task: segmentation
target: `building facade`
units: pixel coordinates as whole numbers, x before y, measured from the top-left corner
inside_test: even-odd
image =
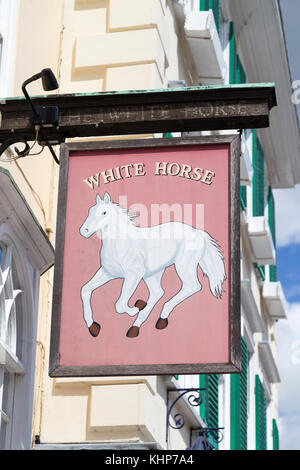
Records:
[[[31,441],[2,440],[1,448],[66,448],[185,449],[194,445],[197,434],[191,428],[222,428],[220,433],[204,433],[206,443],[201,444],[224,450],[247,449],[277,449],[279,445],[277,384],[280,379],[276,364],[276,321],[286,321],[285,299],[276,271],[276,245],[275,212],[272,188],[292,187],[300,181],[300,144],[298,123],[290,95],[290,76],[278,1],[272,0],[128,0],[52,0],[51,4],[37,0],[1,0],[0,5],[8,19],[13,15],[15,27],[9,53],[5,51],[8,34],[4,26],[7,22],[0,19],[1,57],[6,57],[0,70],[1,95],[19,96],[23,81],[46,67],[51,67],[59,82],[59,93],[85,93],[128,90],[159,89],[167,87],[229,85],[275,81],[278,107],[271,111],[270,127],[262,130],[251,129],[242,131],[242,146],[240,188],[241,212],[241,333],[242,373],[237,375],[157,376],[82,378],[48,378],[48,367],[51,319],[52,269],[41,278],[36,350],[34,393],[31,433]],[[43,155],[0,163],[14,178],[32,212],[54,246],[55,235],[58,167],[45,149]],[[172,399],[168,388],[204,388],[201,406],[191,407],[186,396],[179,400],[175,411],[185,416],[186,424],[179,429],[167,425],[167,401]],[[40,94],[40,83],[31,85],[31,94]],[[162,135],[137,135],[124,138],[155,137]],[[1,425],[2,432],[6,414],[5,409]],[[215,132],[197,132],[203,136]],[[166,137],[172,138],[177,133],[168,133]]]

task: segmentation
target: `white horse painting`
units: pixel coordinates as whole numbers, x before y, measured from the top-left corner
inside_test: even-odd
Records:
[[[211,294],[217,298],[221,298],[223,291],[223,283],[226,278],[223,256],[217,243],[207,232],[179,222],[169,222],[146,228],[136,226],[132,217],[128,212],[112,201],[109,194],[105,193],[103,199],[97,194],[96,204],[90,207],[88,216],[80,229],[80,234],[87,239],[96,232],[101,230],[102,237],[101,260],[101,266],[94,275],[81,289],[81,297],[83,305],[84,319],[91,335],[97,337],[100,331],[100,324],[93,320],[93,313],[91,305],[91,296],[94,290],[114,279],[119,278],[124,279],[120,295],[115,304],[115,309],[118,314],[127,314],[136,318],[127,332],[127,337],[132,338],[138,336],[141,325],[146,321],[154,307],[164,294],[161,281],[166,268],[173,264],[182,283],[181,289],[169,300],[164,304],[156,325],[159,330],[167,327],[170,314],[176,306],[186,299],[202,289],[197,273],[198,264],[208,278]],[[147,301],[137,300],[134,307],[130,307],[128,303],[143,278],[150,292]]]

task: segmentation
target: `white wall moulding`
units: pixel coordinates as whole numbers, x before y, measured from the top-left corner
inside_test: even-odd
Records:
[[[90,419],[88,425],[91,431],[97,432],[105,430],[109,431],[113,434],[115,431],[130,429],[135,431],[141,433],[145,441],[156,441],[153,432],[153,420],[150,411],[152,394],[146,384],[141,383],[139,384],[127,384],[92,386],[90,396]]]
[[[280,282],[264,282],[263,289],[263,295],[265,303],[266,303],[269,315],[274,319],[287,319],[287,305],[285,296]]]
[[[0,167],[0,205],[1,221],[5,220],[14,226],[15,232],[25,247],[33,266],[34,265],[40,273],[44,272],[54,264],[54,250],[45,233],[26,202],[22,194],[9,173],[6,169]]]
[[[160,37],[156,28],[116,32],[106,34],[96,34],[78,37],[76,39],[76,44],[74,66],[78,68],[125,65],[134,64],[151,63],[156,63],[161,76],[164,76],[165,58],[165,54]],[[122,53],[126,47],[127,54]]]
[[[259,216],[257,217],[250,217],[248,220],[248,233],[250,240],[253,252],[255,262],[259,265],[274,265],[276,261],[276,254],[268,221],[265,216]]]
[[[164,6],[165,1],[157,0],[147,0],[147,8],[145,8],[145,3],[140,0],[131,0],[129,4],[123,0],[110,0],[109,4],[108,15],[109,32],[113,32],[135,30],[140,29],[138,30],[156,29],[160,37],[167,58],[169,56],[169,43],[168,26],[165,15]],[[144,43],[145,48],[144,49],[146,52],[147,47]]]
[[[223,84],[227,69],[223,56],[223,53],[217,29],[212,11],[205,11],[201,12],[191,11],[186,14],[184,29],[187,41],[188,41],[195,64],[199,79],[199,84]]]
[[[241,279],[241,303],[248,322],[251,329],[253,333],[258,332],[263,332],[265,328],[264,327],[263,321],[257,306],[251,287],[250,279]]]
[[[261,341],[258,345],[259,352],[259,356],[263,366],[265,372],[269,382],[272,383],[278,383],[280,382],[280,378],[279,374],[274,357],[272,352],[271,347],[268,341]]]

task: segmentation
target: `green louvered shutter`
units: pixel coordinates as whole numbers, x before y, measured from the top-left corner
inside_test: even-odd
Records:
[[[216,23],[217,31],[220,32],[220,0],[200,0],[200,9],[201,11],[205,11],[212,10],[214,15],[215,23]]]
[[[245,84],[246,82],[246,75],[238,54],[236,57],[236,71],[235,75],[236,83],[239,84]],[[242,209],[242,210],[246,210],[247,206],[247,190],[246,186],[241,186],[240,189],[240,201]]]
[[[255,375],[255,392],[256,414],[256,450],[267,450],[267,424],[266,420],[267,408],[267,402],[265,393],[263,385],[262,385],[258,375]]]
[[[264,153],[261,145],[257,135],[256,129],[253,129],[253,149],[252,153],[253,167],[253,216],[263,216],[265,207],[265,178],[264,157]]]
[[[231,374],[231,420],[231,450],[247,450],[247,437],[248,415],[248,347],[246,342],[243,337],[241,340],[241,374]]]
[[[265,174],[264,153],[261,145],[257,135],[256,129],[253,129],[252,140],[253,140],[252,147],[252,161],[253,169],[252,190],[253,216],[264,216],[265,204]],[[255,267],[258,273],[259,277],[263,280],[265,280],[265,266],[258,266],[255,262]]]
[[[242,210],[246,210],[247,206],[247,190],[246,186],[240,186],[240,202]]]
[[[237,61],[236,44],[234,32],[234,26],[233,22],[230,22],[229,31],[229,56],[230,54],[229,61],[229,83],[231,84],[235,84],[236,82],[236,63]]]
[[[237,54],[236,61],[236,83],[239,84],[244,84],[247,82],[246,77],[246,75],[242,64],[240,59],[238,55]]]
[[[276,247],[276,236],[275,215],[275,203],[273,194],[272,189],[273,188],[269,187],[268,192],[268,214],[269,224],[271,232],[274,245],[275,249]],[[277,280],[277,269],[276,265],[270,265],[270,281],[272,282],[276,282]]]
[[[218,428],[219,422],[219,375],[215,374],[208,375],[200,375],[200,388],[206,388],[204,395],[202,394],[203,398],[203,402],[200,406],[200,415],[202,419],[207,423],[207,427],[214,428]],[[217,448],[219,447],[215,442],[211,440],[211,443]]]
[[[254,266],[257,274],[259,278],[263,281],[265,281],[265,266],[261,266],[256,264],[258,263],[254,263]]]
[[[272,425],[273,443],[273,450],[279,450],[279,434],[276,419],[273,419],[272,421]]]

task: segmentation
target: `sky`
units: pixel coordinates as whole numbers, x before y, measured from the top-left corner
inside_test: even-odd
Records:
[[[274,190],[276,213],[277,260],[278,278],[282,284],[287,301],[287,310],[288,320],[280,320],[277,325],[277,363],[281,380],[278,388],[279,392],[279,424],[280,450],[300,450],[300,184],[296,184],[295,188]],[[300,79],[300,57],[299,53],[300,33],[299,23],[300,11],[300,0],[280,0],[281,9],[290,65],[292,82]],[[300,104],[297,104],[297,111],[300,124]]]

